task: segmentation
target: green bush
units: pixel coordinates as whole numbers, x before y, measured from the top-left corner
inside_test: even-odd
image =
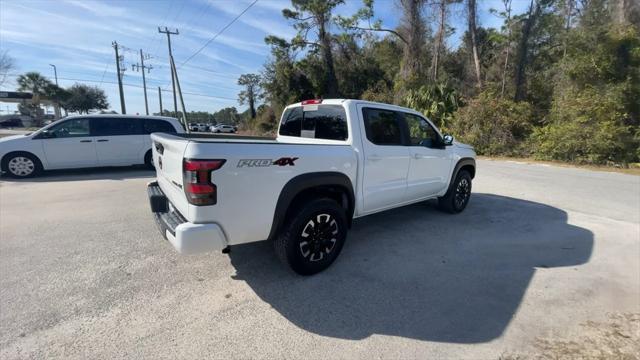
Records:
[[[454,89],[446,84],[437,84],[425,85],[416,90],[412,89],[408,90],[403,99],[403,105],[421,112],[428,118],[434,122],[439,127],[446,127],[451,120],[455,111],[459,108],[461,102],[460,98]]]
[[[453,114],[453,118],[447,130],[460,140],[473,146],[478,154],[485,155],[499,155],[516,156],[529,155],[524,145],[532,131],[532,123],[533,111],[531,105],[525,102],[516,102],[505,99],[501,99],[493,94],[484,92],[469,102],[470,103]]]
[[[610,86],[604,89],[586,88],[581,91],[576,90],[567,92],[565,96],[558,98],[554,103],[549,116],[549,122],[546,126],[536,129],[532,137],[532,146],[536,157],[540,159],[550,159],[584,163],[604,164],[609,163],[626,163],[638,161],[638,129],[626,124],[629,116],[625,110],[623,99],[622,88]]]

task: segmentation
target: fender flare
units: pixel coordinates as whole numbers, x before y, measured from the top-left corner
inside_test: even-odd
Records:
[[[348,205],[347,213],[348,223],[351,224],[355,207],[355,199],[353,187],[351,180],[345,174],[338,172],[314,172],[312,173],[307,173],[296,176],[288,181],[284,186],[278,198],[268,239],[273,239],[283,224],[288,210],[296,196],[306,190],[320,186],[335,186],[345,189]]]
[[[458,173],[463,166],[471,165],[474,169],[474,174],[471,174],[473,179],[475,177],[475,173],[476,165],[475,159],[470,157],[464,157],[459,160],[456,164],[452,173],[452,175],[450,179],[446,194],[448,194],[451,190],[453,185],[453,181],[457,178]]]

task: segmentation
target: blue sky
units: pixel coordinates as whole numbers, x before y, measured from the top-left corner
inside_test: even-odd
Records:
[[[0,0],[0,52],[8,51],[10,56],[15,59],[16,68],[1,90],[13,90],[15,86],[15,75],[29,71],[37,71],[53,80],[53,69],[49,64],[57,65],[59,84],[65,88],[77,82],[98,86],[107,92],[111,108],[120,111],[114,53],[111,43],[115,40],[126,48],[124,52],[126,70],[124,78],[127,113],[145,113],[141,74],[131,69],[131,65],[139,62],[139,48],[152,57],[144,63],[154,67],[147,75],[147,82],[150,112],[158,112],[158,86],[169,91],[171,85],[166,36],[157,32],[158,25],[180,30],[180,35],[172,37],[173,52],[176,63],[180,65],[249,5],[253,0],[70,0]],[[281,9],[291,6],[289,0],[257,0],[259,1],[205,49],[178,70],[187,110],[215,111],[226,106],[238,106],[237,95],[241,89],[236,83],[238,76],[243,73],[260,72],[264,63],[268,59],[269,51],[263,40],[268,33],[289,39],[296,34],[293,28],[281,15]],[[391,27],[397,25],[400,13],[394,0],[376,0],[375,7],[376,17],[382,19],[384,26]],[[491,7],[502,9],[502,0],[480,0],[479,5],[479,22],[481,26],[498,27],[502,22],[488,12]],[[451,25],[460,30],[448,40],[449,47],[456,47],[465,26],[463,6],[455,5],[450,11]],[[361,5],[361,0],[348,0],[335,11],[344,17],[353,14]],[[528,0],[513,0],[513,13],[522,13],[528,5]],[[163,92],[164,109],[173,109],[171,92]]]

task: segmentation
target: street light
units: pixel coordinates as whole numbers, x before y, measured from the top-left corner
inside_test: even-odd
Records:
[[[53,67],[54,71],[56,85],[58,86],[57,70],[55,65],[51,64],[48,64]]]

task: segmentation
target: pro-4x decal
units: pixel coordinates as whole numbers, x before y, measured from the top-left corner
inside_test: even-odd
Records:
[[[267,167],[272,165],[283,166],[295,166],[295,162],[299,157],[282,157],[276,160],[268,159],[242,159],[238,161],[237,167]]]

